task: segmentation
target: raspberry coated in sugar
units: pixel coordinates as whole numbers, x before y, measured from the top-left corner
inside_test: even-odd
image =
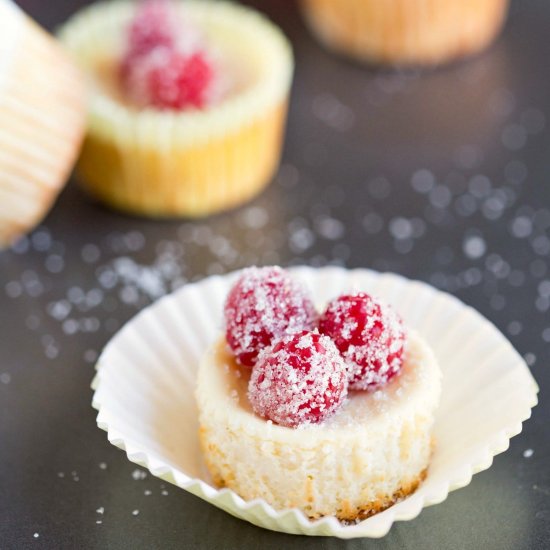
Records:
[[[126,50],[120,65],[120,77],[122,86],[129,98],[139,106],[150,106],[162,110],[182,110],[188,108],[203,108],[208,104],[215,75],[212,64],[199,37],[200,33],[194,27],[182,23],[172,3],[165,0],[149,0],[140,4],[128,29]]]
[[[153,53],[142,76],[143,80],[142,86],[147,104],[162,109],[179,110],[190,107],[201,108],[207,103],[207,92],[213,77],[213,72],[211,66],[202,53],[195,53],[189,56],[182,54],[178,51],[162,49]]]
[[[259,352],[287,334],[313,329],[317,317],[313,303],[304,287],[292,278],[280,267],[267,267],[261,268],[253,267],[245,270],[231,290],[226,301],[224,311],[227,341],[238,362],[243,365],[251,367],[255,364]]]
[[[257,362],[252,370],[248,391],[248,397],[255,413],[280,425],[290,427],[320,423],[332,415],[342,403],[347,394],[347,367],[331,339],[316,332],[304,331],[287,337],[261,352]]]
[[[390,307],[376,300],[365,292],[341,296],[330,302],[326,310],[321,316],[319,322],[319,331],[331,338],[342,355],[349,369],[349,388],[355,390],[364,390],[376,388],[385,384],[398,373],[402,365],[406,336],[401,319]]]
[[[164,0],[147,0],[138,4],[138,9],[128,29],[128,51],[127,55],[132,58],[146,54],[158,47],[173,48],[175,41],[175,30],[173,21],[175,16],[174,10],[171,2]]]

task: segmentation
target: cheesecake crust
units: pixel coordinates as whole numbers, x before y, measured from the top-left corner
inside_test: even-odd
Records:
[[[363,520],[387,509],[415,492],[420,485],[427,477],[428,466],[420,474],[402,482],[400,488],[392,494],[380,495],[378,499],[359,505],[354,505],[348,500],[342,500],[339,507],[334,514],[337,519],[344,523],[353,523]],[[215,462],[207,458],[213,455],[223,459],[223,453],[217,446],[207,442],[204,436],[206,429],[201,426],[199,430],[199,438],[207,467],[211,474],[215,485],[218,489],[229,488],[238,493],[235,474],[229,469],[225,477],[220,474]],[[314,503],[313,482],[310,478],[306,483],[307,501]],[[311,520],[322,518],[323,514],[309,512],[308,510],[302,509]]]
[[[336,517],[341,521],[345,523],[353,523],[363,520],[387,509],[415,492],[422,482],[426,479],[428,468],[425,468],[417,477],[403,483],[401,487],[390,496],[382,497],[375,501],[362,506],[350,506],[346,500],[347,506],[343,505],[341,511],[336,513]]]

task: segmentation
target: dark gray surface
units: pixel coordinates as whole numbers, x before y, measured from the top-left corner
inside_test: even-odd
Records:
[[[276,182],[249,207],[197,223],[175,222],[158,223],[120,216],[90,203],[71,183],[41,228],[14,250],[0,253],[0,548],[434,548],[541,549],[550,548],[550,407],[545,396],[550,386],[548,358],[550,277],[550,188],[547,180],[550,131],[541,122],[550,121],[550,36],[550,6],[545,0],[516,2],[504,35],[486,54],[468,62],[425,75],[369,71],[326,54],[308,35],[291,2],[256,2],[286,30],[295,45],[297,64],[283,168]],[[491,469],[474,477],[469,487],[452,493],[444,503],[425,510],[415,521],[396,524],[385,539],[344,541],[287,536],[255,528],[149,475],[143,478],[95,425],[95,414],[90,405],[94,358],[119,324],[127,320],[155,294],[144,282],[118,281],[98,302],[99,277],[109,287],[109,272],[124,272],[123,256],[151,269],[149,273],[163,287],[254,263],[334,263],[393,271],[432,283],[455,294],[496,323],[528,361],[541,389],[541,403],[507,452],[497,457]],[[53,28],[84,2],[27,0],[20,3],[43,24]],[[425,169],[435,176],[436,188],[427,194],[418,190],[431,180]],[[96,290],[83,301],[79,290]],[[161,263],[174,271],[162,275]]]

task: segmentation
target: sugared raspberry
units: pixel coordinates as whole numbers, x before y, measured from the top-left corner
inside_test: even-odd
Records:
[[[253,267],[245,270],[231,290],[227,298],[224,310],[227,342],[240,364],[253,367],[260,351],[285,335],[313,328],[317,318],[314,306],[304,287],[289,276],[285,271],[278,267],[269,267],[259,268]]]
[[[154,49],[158,47],[170,48],[174,47],[176,31],[174,20],[175,15],[172,3],[166,0],[146,0],[139,3],[136,13],[129,26],[127,38],[127,56],[132,58],[147,54]]]
[[[179,110],[187,108],[203,108],[208,101],[214,77],[214,72],[205,52],[204,43],[200,31],[181,18],[171,1],[164,0],[147,0],[140,4],[128,28],[126,49],[120,64],[120,78],[123,90],[135,104],[142,107],[149,106],[160,109]]]
[[[161,109],[179,110],[191,107],[201,108],[207,103],[209,87],[213,79],[213,70],[203,53],[198,52],[188,55],[182,53],[176,50],[164,48],[156,48],[151,52],[133,61],[126,74],[124,81],[128,95],[138,104],[144,106],[151,106]]]
[[[253,409],[259,415],[283,426],[291,427],[322,422],[336,411],[347,395],[347,368],[340,354],[331,340],[317,332],[303,331],[280,340],[273,346],[262,351],[252,371],[248,391],[248,396]]]
[[[330,302],[319,321],[319,331],[331,338],[342,355],[349,369],[349,388],[355,390],[371,389],[383,385],[399,372],[402,365],[405,343],[405,334],[401,319],[390,307],[377,301],[364,292],[351,295],[344,295]]]

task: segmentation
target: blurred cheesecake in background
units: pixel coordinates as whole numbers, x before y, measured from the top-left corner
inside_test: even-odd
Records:
[[[40,222],[65,184],[75,161],[84,131],[85,113],[85,93],[82,78],[66,54],[51,36],[37,25],[9,0],[0,0],[0,249],[9,245]]]
[[[396,65],[436,65],[476,53],[488,46],[502,28],[508,9],[508,0],[302,0],[303,13],[309,26],[318,39],[329,49],[369,63]]]
[[[60,37],[86,73],[91,94],[88,132],[77,168],[79,179],[86,191],[106,204],[131,213],[154,217],[199,217],[240,205],[260,193],[270,181],[279,163],[293,69],[293,58],[290,44],[280,30],[265,17],[246,7],[231,2],[148,0],[144,2],[117,1],[92,5],[72,17],[61,30]]]

